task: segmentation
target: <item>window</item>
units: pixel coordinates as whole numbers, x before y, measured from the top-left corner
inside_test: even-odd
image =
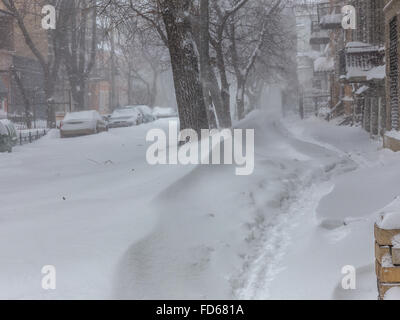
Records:
[[[15,50],[14,49],[14,45],[13,24],[13,19],[7,15],[5,14],[0,13],[0,49],[11,51]]]
[[[313,87],[317,89],[322,89],[322,81],[320,80],[314,80],[313,83]]]
[[[399,112],[398,81],[399,74],[398,69],[398,26],[397,17],[395,17],[390,21],[389,28],[390,32],[389,34],[390,40],[389,55],[390,71],[389,75],[390,79],[390,94],[391,116],[391,125],[392,129],[397,130],[399,129]]]

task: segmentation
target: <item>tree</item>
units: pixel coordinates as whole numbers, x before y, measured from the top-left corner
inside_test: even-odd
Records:
[[[216,105],[216,109],[221,127],[231,127],[232,123],[231,121],[230,102],[230,86],[228,80],[226,65],[225,61],[227,53],[224,49],[224,37],[226,25],[230,17],[244,7],[248,2],[248,0],[239,0],[232,4],[222,3],[219,1],[213,1],[212,10],[209,14],[210,16],[209,34],[211,34],[209,40],[212,45],[216,55],[216,64],[220,77],[220,99],[215,92],[213,95],[215,101],[222,100],[222,105],[220,108],[218,102]],[[209,79],[212,84],[211,88],[217,88],[219,87],[214,70],[210,68]]]
[[[116,54],[110,54],[115,58],[106,60],[105,65],[111,69],[109,70],[118,69],[119,76],[123,77],[127,86],[127,100],[129,105],[138,104],[146,104],[150,106],[154,106],[158,92],[158,81],[161,74],[170,68],[170,63],[168,49],[159,34],[156,28],[149,24],[147,20],[136,14],[136,11],[132,10],[128,1],[111,2],[107,1],[103,5],[102,13],[99,18],[102,23],[105,36],[101,41],[102,46],[106,48],[116,48],[110,52],[116,51]],[[133,7],[138,10],[137,6]],[[113,69],[111,65],[115,65]]]
[[[16,84],[20,91],[24,105],[24,116],[26,124],[28,129],[31,129],[32,125],[32,120],[31,105],[26,88],[23,84],[22,80],[19,73],[14,66],[11,66],[10,71]]]
[[[192,129],[199,133],[204,129],[209,129],[207,113],[203,93],[198,64],[198,56],[195,50],[195,45],[190,18],[190,0],[160,0],[159,3],[167,35],[168,46],[170,54],[180,121],[181,130],[186,129]]]
[[[53,104],[55,90],[58,78],[58,74],[61,63],[61,51],[63,47],[63,43],[65,31],[65,21],[66,17],[65,10],[70,0],[49,0],[43,1],[43,4],[52,4],[58,9],[57,18],[57,28],[48,30],[42,32],[47,32],[48,39],[51,44],[48,49],[48,52],[43,52],[39,50],[38,44],[34,42],[34,37],[31,30],[27,26],[25,22],[25,14],[32,5],[32,1],[28,0],[1,0],[3,4],[16,20],[18,26],[22,33],[26,43],[40,64],[43,71],[44,83],[44,89],[47,107],[48,117],[48,127],[55,127],[55,112]]]
[[[261,69],[268,77],[273,69],[276,70],[287,62],[285,51],[285,44],[289,44],[290,47],[295,45],[291,40],[284,23],[280,23],[283,18],[282,12],[286,4],[284,0],[259,0],[251,3],[246,10],[231,16],[226,25],[226,31],[230,44],[229,48],[230,56],[230,61],[236,80],[236,115],[239,120],[243,119],[245,115],[245,95],[254,103],[257,96],[261,91],[264,85],[266,77],[260,77],[256,70]],[[268,63],[270,63],[269,68],[265,68]],[[250,78],[253,82],[249,83]]]
[[[76,110],[83,110],[85,107],[86,85],[90,74],[95,64],[97,45],[97,9],[96,0],[63,0],[67,2],[65,10],[66,20],[64,35],[65,43],[62,47],[62,56],[67,71]]]

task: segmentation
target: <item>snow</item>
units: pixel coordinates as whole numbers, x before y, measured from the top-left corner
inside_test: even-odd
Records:
[[[400,229],[400,197],[396,197],[396,199],[388,205],[379,211],[378,215],[377,224],[381,229],[389,230],[394,229]]]
[[[305,52],[301,52],[297,54],[297,57],[306,57],[312,59],[316,59],[320,57],[321,55],[322,54],[318,51],[314,50],[312,50]]]
[[[278,108],[274,113],[252,112],[237,128],[254,128],[256,135],[255,173],[250,176],[236,176],[231,165],[209,166],[149,166],[145,159],[147,145],[145,135],[153,127],[168,129],[168,119],[136,127],[117,129],[97,135],[60,140],[58,131],[54,130],[42,139],[27,146],[16,147],[14,154],[0,154],[0,200],[1,204],[0,223],[0,299],[144,299],[206,299],[254,298],[259,299],[376,299],[376,277],[374,273],[373,230],[377,212],[398,196],[400,172],[399,154],[383,149],[360,128],[342,127],[314,118],[303,121],[294,118],[283,121]],[[57,270],[57,290],[45,292],[40,285],[43,265],[54,265]],[[357,290],[348,291],[341,289],[342,267],[353,264],[357,270]]]
[[[86,120],[93,119],[95,116],[95,111],[82,111],[80,112],[75,112],[67,113],[67,114],[64,119],[64,121],[75,120]]]
[[[334,69],[334,61],[332,57],[318,57],[314,62],[314,71],[317,72],[324,72],[333,71]]]
[[[385,6],[384,6],[383,10],[384,12],[392,5],[394,1],[393,0],[389,0]]]
[[[367,80],[381,80],[385,78],[386,76],[386,65],[382,65],[382,66],[375,67],[368,71],[367,76]]]
[[[366,78],[369,71],[367,70],[363,70],[362,68],[358,67],[348,67],[347,70],[346,77],[347,79],[356,78]]]
[[[348,42],[346,45],[346,52],[349,53],[356,53],[375,52],[380,50],[384,50],[384,47],[374,46],[368,43],[360,42]]]
[[[153,115],[156,117],[161,117],[159,118],[166,117],[171,117],[175,116],[177,112],[172,108],[154,107],[153,111]]]
[[[394,267],[392,259],[392,256],[389,254],[385,254],[382,258],[382,267],[386,268],[390,268]]]
[[[321,19],[320,24],[323,25],[336,24],[340,24],[342,20],[342,14],[331,14],[321,17]]]
[[[0,135],[8,135],[8,131],[6,127],[6,123],[2,121],[4,121],[5,120],[1,120],[0,123]]]
[[[342,99],[342,101],[348,102],[352,102],[355,100],[350,96],[344,96]]]
[[[390,130],[392,131],[388,131],[384,134],[388,137],[398,140],[400,140],[400,131],[394,130]]]
[[[362,86],[358,89],[357,90],[355,93],[356,95],[360,95],[367,91],[369,88],[368,86],[364,85]]]
[[[390,289],[389,289],[385,295],[384,300],[400,300],[400,287],[394,287]]]

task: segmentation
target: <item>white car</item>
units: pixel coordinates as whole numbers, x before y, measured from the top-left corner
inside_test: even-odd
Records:
[[[61,138],[84,135],[95,134],[104,131],[108,131],[108,126],[107,124],[98,112],[94,110],[89,110],[91,111],[86,111],[67,113],[65,117],[60,124],[60,132]]]
[[[109,127],[111,128],[128,127],[141,124],[143,121],[143,115],[140,111],[133,107],[132,108],[128,107],[124,108],[118,109],[116,109],[111,116],[109,120]]]
[[[131,108],[135,108],[139,110],[143,115],[143,122],[146,123],[152,122],[156,120],[156,118],[153,114],[153,112],[151,108],[149,106],[145,105],[138,105],[134,107]]]
[[[177,117],[177,112],[175,109],[171,108],[155,107],[153,110],[153,114],[157,119],[168,118]]]

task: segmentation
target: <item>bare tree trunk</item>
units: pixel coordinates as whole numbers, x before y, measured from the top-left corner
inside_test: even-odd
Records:
[[[128,66],[127,81],[128,91],[127,96],[128,94],[128,103],[129,105],[133,105],[133,99],[132,76],[132,68],[130,64]]]
[[[110,104],[111,110],[114,110],[117,106],[118,104],[116,96],[116,73],[115,52],[115,44],[114,33],[112,29],[111,28],[110,35],[110,36],[111,58],[110,56],[111,62],[110,73],[111,85]]]
[[[200,53],[199,51],[200,59],[200,65],[201,81],[203,86],[203,90],[204,100],[206,104],[209,125],[212,129],[217,127],[216,118],[212,104],[212,100],[210,96],[211,87],[210,78],[209,74],[211,70],[210,61],[209,44],[210,46],[209,27],[209,0],[200,0],[200,7],[199,32],[200,36],[199,39],[199,43]],[[215,102],[218,104],[218,101]]]
[[[244,118],[245,114],[245,104],[244,97],[246,81],[245,80],[242,76],[237,76],[237,83],[236,102],[237,118],[238,120],[242,120]]]
[[[81,1],[71,0],[67,9],[68,14],[66,43],[63,47],[63,53],[64,61],[67,71],[72,93],[77,110],[81,110],[85,109],[86,82],[95,64],[97,45],[97,15],[96,8],[88,6],[93,0],[87,0]],[[87,48],[88,36],[87,31],[91,29],[90,36],[91,42],[90,48]],[[89,12],[92,12],[91,21],[89,17]],[[89,19],[91,24],[89,25]]]
[[[153,80],[151,88],[150,96],[149,97],[149,105],[150,107],[154,107],[156,101],[158,89],[158,83],[157,85],[159,74],[160,73],[156,70],[153,70]]]
[[[216,52],[217,60],[217,66],[220,76],[221,88],[221,92],[220,94],[222,99],[223,109],[221,113],[222,117],[219,124],[223,127],[231,127],[232,125],[231,121],[230,108],[230,87],[227,79],[225,62],[224,59],[224,55],[222,46],[222,42],[216,43],[214,48]]]
[[[31,107],[30,103],[26,90],[18,73],[14,67],[12,66],[10,70],[17,85],[20,91],[24,104],[24,116],[26,124],[28,129],[32,129],[32,124]]]
[[[207,115],[198,65],[198,59],[193,38],[191,24],[187,16],[187,12],[189,12],[190,0],[160,0],[161,11],[168,37],[168,45],[170,53],[177,101],[178,106],[181,130],[186,129],[192,129],[199,133],[204,129],[208,129],[209,127]]]

